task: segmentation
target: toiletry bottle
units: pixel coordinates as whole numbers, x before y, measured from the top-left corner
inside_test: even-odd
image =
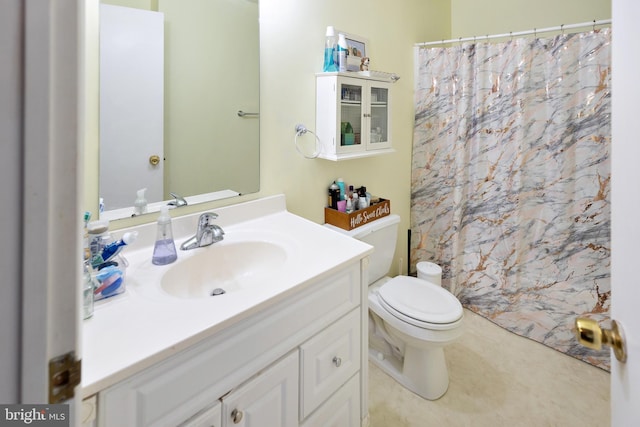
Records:
[[[89,248],[89,240],[88,225],[91,218],[91,213],[87,211],[84,213],[83,220],[84,225],[83,228],[83,260],[89,260],[91,255]]]
[[[329,188],[329,191],[328,206],[332,208],[333,209],[337,209],[337,203],[339,200],[340,192],[339,187],[336,183],[335,181],[334,181]]]
[[[340,193],[339,200],[346,200],[346,196],[345,185],[344,181],[342,178],[338,178],[336,182],[339,188]]]
[[[92,221],[87,224],[89,254],[89,258],[93,267],[96,267],[104,262],[101,256],[104,247],[113,241],[112,237],[109,232],[109,221],[105,220],[98,220],[96,221]]]
[[[340,33],[338,39],[337,53],[338,71],[341,72],[347,72],[347,51],[348,47],[346,41],[345,35],[342,33]]]
[[[137,195],[134,204],[134,214],[137,215],[145,214],[147,211],[147,201],[145,197],[146,188],[144,188],[137,191]]]
[[[152,263],[155,265],[165,265],[174,262],[177,258],[177,254],[173,237],[171,221],[171,218],[168,212],[168,206],[162,206],[160,215],[157,221],[157,236],[154,248]]]
[[[352,213],[354,209],[353,210],[353,206],[352,199],[349,197],[347,197],[346,204],[346,213]]]
[[[90,260],[85,260],[83,264],[83,276],[82,289],[83,311],[83,319],[87,319],[93,316],[94,310],[94,293],[96,282],[93,276],[93,270],[89,261]]]
[[[366,195],[366,187],[363,186],[358,189],[358,201],[359,201],[358,205],[358,209],[363,209],[368,207],[368,201]]]
[[[333,72],[337,71],[337,67],[335,61],[336,46],[335,31],[333,26],[328,26],[326,30],[326,37],[324,55],[324,59],[323,72]]]

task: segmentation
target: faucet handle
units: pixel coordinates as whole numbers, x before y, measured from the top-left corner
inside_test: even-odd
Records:
[[[201,214],[199,218],[199,226],[201,227],[211,225],[213,225],[212,221],[218,218],[218,214],[213,212],[206,212],[202,214]]]
[[[210,228],[214,225],[213,222],[218,216],[218,214],[211,212],[206,212],[201,214],[198,220],[197,233],[198,239],[200,239],[205,231],[205,230]]]
[[[187,200],[182,197],[176,193],[170,192],[171,198],[172,196],[175,200],[169,202],[168,205],[177,207],[184,206],[188,205]]]

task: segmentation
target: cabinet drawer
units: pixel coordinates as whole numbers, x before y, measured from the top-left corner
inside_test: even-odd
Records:
[[[313,413],[301,425],[301,427],[355,427],[360,426],[360,375],[356,374],[324,403],[320,408]]]
[[[360,369],[360,310],[356,309],[349,313],[322,332],[301,345],[301,406],[300,410],[301,420],[305,418]]]

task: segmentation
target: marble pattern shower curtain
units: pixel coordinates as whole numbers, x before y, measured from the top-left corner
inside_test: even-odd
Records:
[[[605,369],[609,369],[609,350],[595,352],[579,346],[574,338],[573,321],[579,315],[607,321],[610,301],[610,38],[610,29],[546,38],[520,38],[501,43],[469,43],[447,48],[416,48],[416,111],[412,161],[411,262],[430,261],[443,265],[443,284],[459,298],[463,305],[507,329]]]

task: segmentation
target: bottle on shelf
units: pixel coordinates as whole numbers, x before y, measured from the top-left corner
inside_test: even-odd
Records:
[[[338,40],[337,50],[337,54],[338,72],[347,72],[347,52],[348,48],[345,35],[343,33],[339,33]]]
[[[336,44],[335,31],[333,26],[328,26],[326,30],[326,37],[324,53],[324,59],[323,72],[334,72],[338,70],[335,58],[336,54]]]
[[[328,195],[329,193],[328,202],[328,206],[332,208],[332,209],[336,209],[338,208],[338,204],[337,204],[340,199],[340,191],[339,187],[336,183],[335,181],[330,185]]]

